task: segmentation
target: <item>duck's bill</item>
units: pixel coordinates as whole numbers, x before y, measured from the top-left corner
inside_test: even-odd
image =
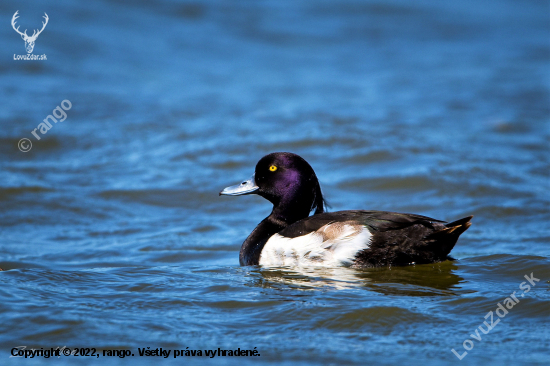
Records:
[[[255,182],[255,173],[248,179],[239,184],[227,187],[220,192],[219,195],[225,195],[234,196],[250,194],[258,190],[259,188]]]

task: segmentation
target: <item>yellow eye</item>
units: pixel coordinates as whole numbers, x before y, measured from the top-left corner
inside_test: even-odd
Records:
[[[271,172],[275,172],[277,170],[277,166],[273,165],[269,167],[269,169]]]

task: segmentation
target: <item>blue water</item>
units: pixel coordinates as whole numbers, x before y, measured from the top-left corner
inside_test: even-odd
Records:
[[[0,364],[97,364],[204,364],[363,365],[367,363],[413,365],[518,363],[547,365],[550,359],[550,5],[548,1],[326,1],[93,1],[6,1],[0,2],[0,269]],[[451,252],[459,260],[431,265],[360,270],[239,267],[238,252],[242,241],[272,209],[261,197],[218,197],[219,190],[249,177],[261,156],[274,151],[290,151],[301,155],[314,167],[332,211],[348,209],[374,209],[416,213],[450,221],[474,214],[473,224]],[[260,357],[183,357],[163,360],[138,356],[138,348],[177,350],[258,349]],[[63,356],[56,361],[39,357],[23,361],[9,355],[17,348],[96,347],[102,358]],[[45,11],[50,21],[35,42],[34,55],[48,55],[44,61],[14,60],[14,55],[26,55],[23,39],[9,25],[17,9],[19,29],[40,29]],[[470,336],[515,290],[518,301],[491,331],[477,340]],[[38,139],[31,132],[66,99],[72,104],[65,121],[56,123]],[[102,351],[127,348],[136,355],[130,358],[104,357]],[[540,280],[526,293],[519,288],[530,274]],[[22,153],[17,146],[22,137],[31,140],[32,150]],[[461,362],[452,351],[462,354],[473,345]]]

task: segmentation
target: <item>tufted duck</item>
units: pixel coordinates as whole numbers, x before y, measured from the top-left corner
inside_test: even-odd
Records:
[[[258,162],[251,178],[237,185],[228,187],[221,191],[219,195],[236,195],[257,194],[273,203],[272,213],[255,228],[242,245],[239,258],[242,265],[287,266],[336,266],[369,267],[431,263],[452,259],[448,256],[462,233],[470,227],[472,215],[445,225],[443,221],[419,215],[379,211],[354,210],[325,213],[325,204],[317,177],[311,166],[301,157],[292,153],[280,152],[266,155]],[[312,210],[314,215],[308,216]]]

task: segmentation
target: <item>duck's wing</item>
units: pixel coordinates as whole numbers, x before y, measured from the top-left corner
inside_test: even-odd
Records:
[[[367,215],[366,224],[371,232],[372,237],[368,248],[358,253],[354,265],[358,267],[371,267],[389,265],[426,264],[452,259],[449,255],[461,234],[471,226],[470,220],[474,216],[469,216],[447,224],[442,221],[418,215],[386,212],[371,212]]]
[[[275,266],[316,265],[325,266],[351,265],[356,266],[377,266],[391,264],[425,263],[444,260],[456,242],[458,235],[468,228],[466,227],[461,231],[456,228],[450,231],[460,220],[445,227],[442,221],[419,215],[379,211],[361,211],[357,210],[318,214],[292,224],[270,238],[261,251],[260,265]],[[469,218],[465,218],[466,221],[459,224],[469,226]]]
[[[379,233],[404,228],[419,222],[429,223],[438,221],[424,216],[377,211],[345,211],[317,214],[292,224],[269,238],[261,252],[259,264],[269,266],[290,266],[309,265],[330,266],[353,265],[356,261],[357,255],[370,248],[372,242]]]

